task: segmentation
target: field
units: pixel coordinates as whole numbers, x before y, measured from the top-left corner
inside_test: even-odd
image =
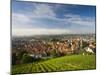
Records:
[[[28,73],[34,73],[47,72],[51,72],[64,71],[79,70],[84,70],[95,69],[96,67],[96,62],[95,55],[70,55],[72,56],[67,56],[55,58],[50,59],[45,61],[41,61],[36,63],[37,62],[33,63],[25,64],[16,65],[12,66],[12,74],[22,74],[25,73],[23,74]]]

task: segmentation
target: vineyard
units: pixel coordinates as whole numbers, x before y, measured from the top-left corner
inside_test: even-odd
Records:
[[[78,70],[82,70],[95,69],[96,67],[95,63],[96,65],[95,59],[96,61],[95,56],[96,55],[83,55],[85,56],[81,55],[72,55],[70,56],[66,56],[57,58],[53,58],[45,61],[41,61],[36,63],[37,62],[33,63],[25,64],[16,65],[12,66],[12,74],[21,74],[25,73],[23,74],[30,73],[35,73],[46,72],[50,72],[65,71]]]

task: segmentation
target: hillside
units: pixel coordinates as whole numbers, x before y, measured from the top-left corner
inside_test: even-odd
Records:
[[[12,66],[12,74],[20,74],[25,73],[23,74],[28,73],[34,73],[45,72],[49,72],[64,71],[79,70],[84,70],[95,69],[96,68],[96,64],[95,66],[96,62],[95,55],[72,55],[70,56],[63,56],[65,57],[54,58],[44,61],[32,63],[19,65]]]

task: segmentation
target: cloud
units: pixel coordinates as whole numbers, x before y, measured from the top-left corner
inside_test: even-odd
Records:
[[[65,13],[63,18],[60,18],[56,16],[58,15],[57,12],[55,12],[52,6],[45,4],[34,4],[34,9],[31,9],[31,11],[25,11],[20,13],[16,12],[13,12],[12,15],[12,34],[14,35],[18,35],[20,36],[25,35],[29,36],[27,35],[32,35],[47,34],[45,35],[50,34],[58,34],[73,33],[94,33],[95,31],[95,18],[93,17],[84,17],[78,14]]]
[[[44,17],[48,17],[48,16],[52,17],[56,15],[50,6],[45,4],[39,4],[35,6],[35,10],[33,12],[34,15],[38,17],[38,16],[42,17],[40,16]]]
[[[75,25],[88,26],[95,26],[95,18],[93,17],[81,17],[80,15],[72,14],[68,14],[64,16],[67,18],[67,22],[69,22],[71,24]]]
[[[24,14],[16,13],[12,13],[12,27],[15,28],[23,28],[24,27],[25,28],[30,27],[30,23],[32,22],[32,19],[26,15]]]

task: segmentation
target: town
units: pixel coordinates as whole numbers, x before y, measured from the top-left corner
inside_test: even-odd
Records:
[[[96,50],[95,35],[93,34],[84,35],[80,34],[82,35],[77,34],[74,34],[70,35],[54,35],[50,36],[49,34],[49,36],[45,35],[43,36],[27,37],[23,37],[13,38],[12,41],[12,59],[13,63],[12,61],[13,64],[17,64],[21,63],[20,59],[21,61],[24,54],[25,56],[25,54],[32,58],[33,60],[33,58],[36,59],[47,58],[54,57],[58,57],[66,55],[77,54],[81,54],[82,52],[82,55],[85,55],[85,53],[94,54],[96,53]],[[31,60],[27,61],[30,62],[30,61]]]

